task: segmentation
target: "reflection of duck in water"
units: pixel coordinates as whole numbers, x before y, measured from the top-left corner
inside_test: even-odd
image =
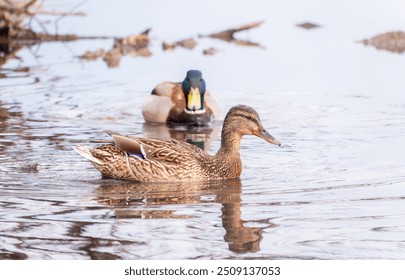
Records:
[[[265,130],[256,111],[251,107],[240,105],[231,108],[224,120],[222,132],[221,146],[216,155],[211,155],[193,145],[180,141],[171,140],[169,141],[139,138],[111,133],[114,143],[113,145],[103,145],[93,149],[82,146],[76,146],[75,151],[92,162],[96,168],[105,176],[116,178],[128,179],[145,182],[203,181],[239,178],[242,170],[242,165],[239,152],[241,138],[245,135],[254,135],[263,139],[272,144],[280,145],[280,143]]]
[[[146,122],[159,123],[178,123],[199,126],[208,124],[214,119],[219,118],[219,105],[206,89],[205,82],[200,71],[196,70],[189,70],[183,82],[182,83],[166,82],[159,83],[153,90],[150,96],[144,102],[142,108],[142,113]]]
[[[260,243],[262,239],[262,233],[265,228],[273,227],[277,226],[267,221],[264,224],[263,221],[256,221],[262,223],[264,227],[245,227],[245,222],[241,218],[241,206],[240,191],[237,195],[230,195],[227,193],[222,193],[217,196],[217,200],[222,202],[222,206],[221,210],[222,214],[222,224],[226,232],[224,239],[229,245],[229,249],[234,252],[242,253],[247,252],[256,252],[260,250]]]
[[[158,123],[144,123],[143,127],[143,131],[146,138],[155,138],[167,140],[173,139],[183,141],[194,145],[204,150],[208,150],[210,143],[217,138],[220,128],[219,124],[216,122],[211,126],[192,126],[192,127],[184,125],[156,124]]]
[[[222,213],[221,217],[223,226],[226,232],[224,239],[229,245],[230,250],[238,253],[251,252],[255,252],[259,250],[263,229],[276,226],[270,222],[256,221],[262,223],[264,227],[246,227],[244,222],[241,218],[241,184],[240,179],[217,182],[196,183],[190,184],[185,183],[169,184],[158,184],[124,183],[120,182],[117,184],[102,185],[96,189],[96,199],[100,204],[107,205],[114,207],[115,218],[120,219],[182,219],[193,218],[193,216],[185,214],[178,214],[173,210],[167,209],[167,207],[157,208],[156,205],[176,205],[181,204],[185,205],[209,203],[218,203],[222,204]],[[138,206],[141,209],[133,209]]]

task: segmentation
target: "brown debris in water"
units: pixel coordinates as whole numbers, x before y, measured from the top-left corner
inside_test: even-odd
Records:
[[[131,35],[127,37],[123,38],[117,38],[114,40],[114,44],[112,48],[104,54],[103,59],[107,64],[108,67],[111,68],[118,67],[120,62],[121,57],[124,55],[138,56],[147,57],[151,55],[149,48],[148,49],[150,40],[149,37],[149,33],[151,29],[146,29],[145,31],[139,34]]]
[[[308,22],[303,22],[305,23],[297,24],[296,26],[301,28],[309,30],[312,29],[321,27],[321,26],[314,23]]]
[[[238,27],[228,29],[220,32],[214,33],[207,35],[200,35],[200,37],[207,37],[214,38],[218,39],[237,44],[238,45],[245,46],[249,46],[260,47],[262,46],[258,43],[253,42],[246,40],[235,39],[234,34],[238,32],[247,30],[258,27],[259,26],[265,22],[263,21],[259,21],[253,23],[242,25]]]
[[[197,44],[197,42],[192,38],[187,38],[173,43],[169,43],[165,41],[163,41],[162,46],[163,50],[169,50],[174,49],[177,47],[182,47],[188,49],[193,49]]]
[[[10,59],[15,59],[17,51],[29,45],[36,44],[43,41],[70,41],[82,39],[108,39],[112,37],[98,36],[80,36],[73,34],[49,34],[41,22],[42,33],[32,30],[30,24],[31,20],[37,20],[36,15],[54,15],[62,18],[66,16],[84,16],[85,14],[81,12],[69,12],[47,11],[41,8],[42,1],[36,0],[0,0],[0,67]],[[102,49],[94,50],[90,50],[78,56],[81,60],[95,60],[102,57],[109,67],[118,67],[122,56],[126,55],[148,57],[152,55],[149,49],[150,39],[149,34],[150,28],[141,33],[122,38],[115,38],[113,46],[110,50],[106,51]],[[223,40],[244,46],[252,46],[261,47],[260,44],[246,40],[241,40],[234,37],[235,33],[257,27],[261,25],[264,21],[258,21],[222,31],[199,37],[209,37]],[[197,41],[191,37],[172,43],[162,42],[162,46],[164,50],[173,49],[179,47],[190,49],[195,48]],[[213,48],[203,50],[203,55],[213,55],[218,51]],[[4,73],[0,73],[0,77],[8,77]]]
[[[392,32],[388,32],[381,34],[375,36],[369,39],[365,39],[359,42],[362,43],[366,46],[370,45],[375,47],[377,49],[381,50],[385,50],[396,53],[401,53],[405,52],[405,32],[399,31],[396,31]]]
[[[13,69],[14,72],[29,72],[32,70],[28,67],[21,67]]]
[[[148,48],[150,40],[149,37],[149,33],[151,29],[146,29],[145,31],[139,34],[131,35],[127,37],[123,38],[116,38],[114,42],[114,48],[115,48],[119,49],[122,55],[143,56],[150,56],[151,54]]]
[[[113,48],[104,54],[103,60],[108,64],[106,65],[110,68],[118,67],[120,62],[121,57],[121,53],[119,49],[117,48]]]
[[[211,48],[205,49],[203,50],[203,54],[206,55],[215,55],[218,51],[219,50],[212,47]]]
[[[83,54],[79,56],[80,59],[92,61],[98,59],[100,57],[104,56],[105,52],[106,51],[102,48],[99,49],[95,51],[87,51]]]

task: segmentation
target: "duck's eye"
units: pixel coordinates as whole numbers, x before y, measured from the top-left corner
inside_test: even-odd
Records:
[[[200,79],[200,82],[204,81],[202,80],[204,79]]]
[[[187,78],[185,79],[189,82],[190,81],[189,78]]]
[[[250,120],[253,118],[250,116],[246,116],[247,119]]]

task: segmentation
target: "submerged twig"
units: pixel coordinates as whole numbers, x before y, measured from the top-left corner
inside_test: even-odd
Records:
[[[75,10],[79,7],[83,5],[83,4],[87,2],[87,0],[85,0],[72,7],[71,10],[69,12],[62,14],[55,20],[55,33],[58,34],[59,24],[58,26],[59,21],[66,17],[66,16],[77,15],[85,16],[86,15],[82,12],[72,12]]]

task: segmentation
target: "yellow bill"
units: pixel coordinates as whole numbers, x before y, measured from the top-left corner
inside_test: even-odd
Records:
[[[190,91],[187,97],[188,100],[187,105],[188,108],[185,108],[192,111],[200,110],[201,106],[202,108],[201,100],[201,96],[198,88],[193,88],[191,87]]]

